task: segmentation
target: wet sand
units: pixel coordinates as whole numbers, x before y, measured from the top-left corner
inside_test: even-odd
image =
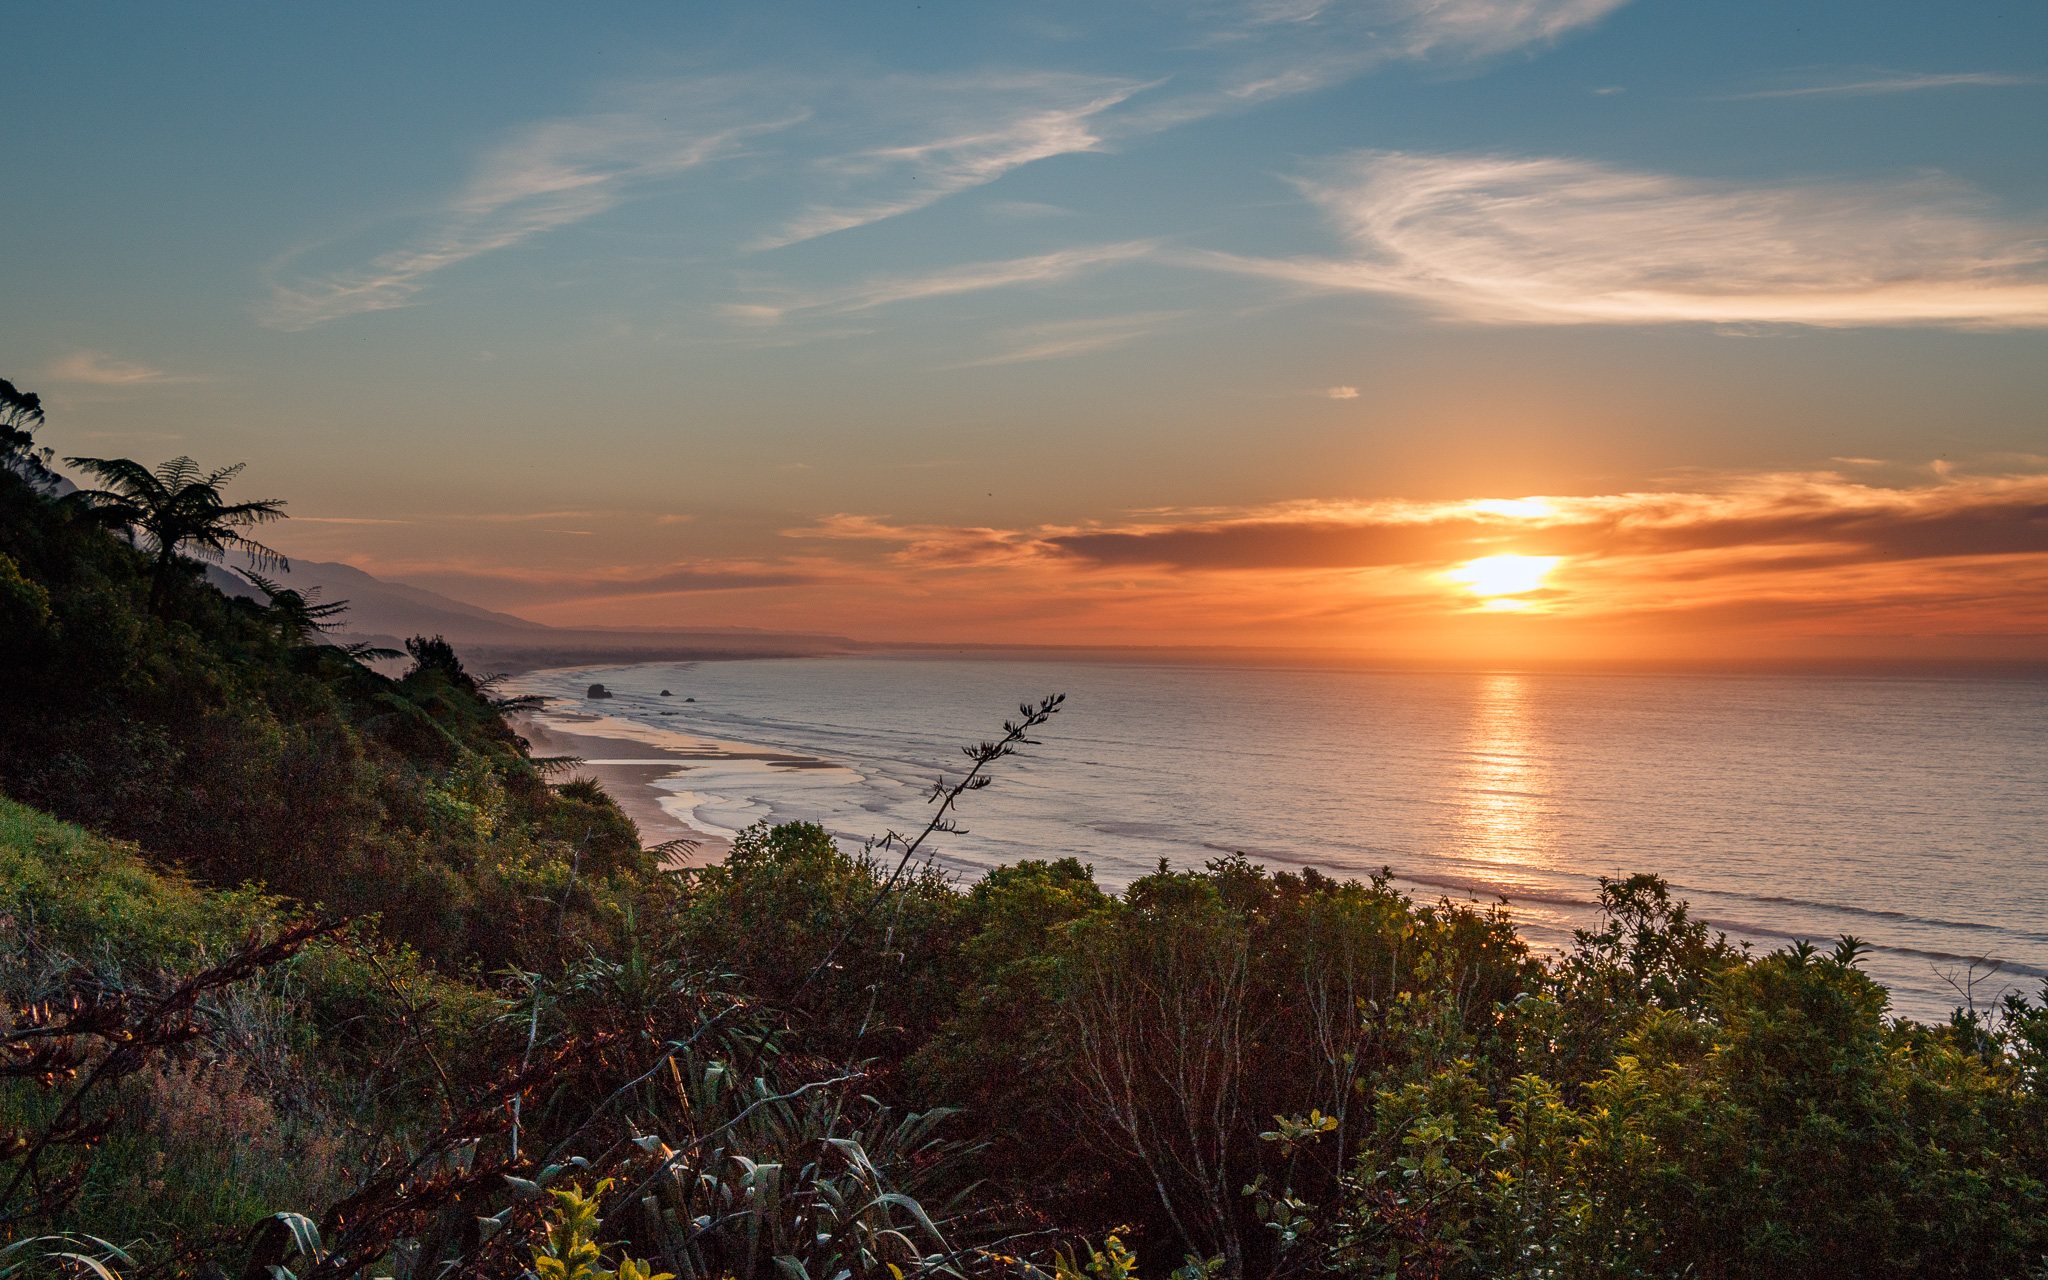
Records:
[[[577,730],[580,725],[604,726],[604,717],[568,711],[548,711],[544,719],[530,714],[514,717],[513,729],[529,740],[535,757],[572,756],[583,760],[564,780],[587,777],[596,780],[636,825],[644,848],[683,838],[697,842],[697,847],[670,856],[663,866],[676,869],[708,865],[721,859],[730,848],[728,841],[693,830],[663,809],[659,801],[672,793],[654,784],[686,773],[694,760],[758,760],[785,769],[837,768],[833,763],[813,757],[747,749],[708,740],[694,740],[683,746],[665,746],[626,737]]]

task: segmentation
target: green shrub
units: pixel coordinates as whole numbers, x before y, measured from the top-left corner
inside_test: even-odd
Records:
[[[151,868],[134,848],[102,839],[21,804],[0,797],[0,934],[8,941],[7,958],[14,965],[36,964],[40,955],[86,965],[107,981],[147,981],[192,967],[242,941],[250,931],[274,923],[280,911],[277,900],[254,890],[216,891],[203,888],[178,873]],[[7,984],[17,999],[32,998],[11,974]]]
[[[497,1011],[486,994],[425,972],[416,956],[359,934],[317,944],[263,974],[204,998],[197,1011],[199,1038],[144,1063],[93,1105],[118,1122],[96,1146],[51,1156],[55,1181],[79,1181],[44,1226],[149,1243],[150,1258],[177,1244],[236,1234],[266,1212],[340,1198],[382,1139],[439,1118],[435,1061],[451,1058]],[[0,1013],[9,1017],[41,1001],[63,1007],[72,997],[149,999],[284,923],[286,903],[253,890],[217,891],[148,864],[137,851],[7,800],[0,800]],[[0,1080],[0,1131],[34,1135],[52,1120],[73,1085],[17,1077]],[[87,1074],[113,1047],[89,1043],[81,1072]]]
[[[960,896],[933,870],[912,868],[892,891],[884,892],[891,870],[868,853],[846,853],[816,824],[790,823],[771,828],[759,823],[740,833],[724,861],[698,871],[680,923],[682,944],[700,967],[728,970],[763,1001],[794,1018],[809,1051],[833,1063],[872,1058],[898,1064],[933,1034],[954,1005],[964,975],[958,964]]]

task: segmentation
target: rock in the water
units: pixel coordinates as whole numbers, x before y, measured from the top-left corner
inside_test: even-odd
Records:
[[[592,699],[610,698],[614,696],[602,683],[595,683],[589,686],[586,697]]]
[[[667,697],[672,697],[673,695],[668,689],[663,689],[658,696]]]
[[[696,700],[693,696],[684,698],[686,702],[695,702]]]

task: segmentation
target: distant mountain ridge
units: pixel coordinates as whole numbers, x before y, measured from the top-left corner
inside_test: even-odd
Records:
[[[307,594],[318,590],[323,601],[348,600],[349,608],[341,628],[351,634],[441,634],[453,640],[552,630],[545,624],[482,608],[436,592],[402,583],[385,581],[345,563],[299,560],[291,568],[262,573],[265,578]],[[233,569],[248,566],[244,560],[227,566],[207,566],[208,579],[227,594],[261,599],[261,593]]]
[[[498,670],[622,661],[690,660],[729,657],[808,656],[856,651],[866,646],[842,636],[731,627],[557,627],[474,605],[429,589],[379,578],[346,563],[293,560],[291,569],[262,574],[267,579],[307,594],[318,590],[321,601],[347,600],[349,606],[336,635],[393,647],[413,635],[441,635],[459,648],[466,660]],[[261,593],[233,569],[248,564],[238,559],[227,566],[207,566],[206,578],[227,594],[261,600]]]

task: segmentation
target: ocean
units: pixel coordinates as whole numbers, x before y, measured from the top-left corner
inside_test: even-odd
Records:
[[[813,820],[849,842],[922,828],[931,781],[961,771],[960,745],[996,736],[1019,702],[1062,692],[1068,701],[1026,755],[996,765],[994,785],[963,802],[965,833],[937,838],[938,864],[965,880],[999,863],[1074,855],[1114,889],[1166,863],[1183,868],[1238,851],[1268,865],[1362,878],[1384,867],[1417,896],[1507,902],[1524,937],[1546,952],[1569,946],[1572,929],[1594,923],[1597,876],[1656,872],[1715,927],[1762,950],[1851,933],[1873,944],[1864,968],[1891,989],[1895,1013],[1940,1020],[1969,993],[1981,1007],[2012,986],[2039,993],[2048,958],[2048,681],[2026,679],[1757,675],[1470,673],[925,657],[853,657],[595,667],[527,673],[509,686],[558,698],[542,717],[577,715],[576,730],[671,745],[708,740],[820,761],[692,760],[661,782],[663,809],[696,831],[725,838],[753,821]],[[586,700],[590,683],[606,683],[614,698]]]

